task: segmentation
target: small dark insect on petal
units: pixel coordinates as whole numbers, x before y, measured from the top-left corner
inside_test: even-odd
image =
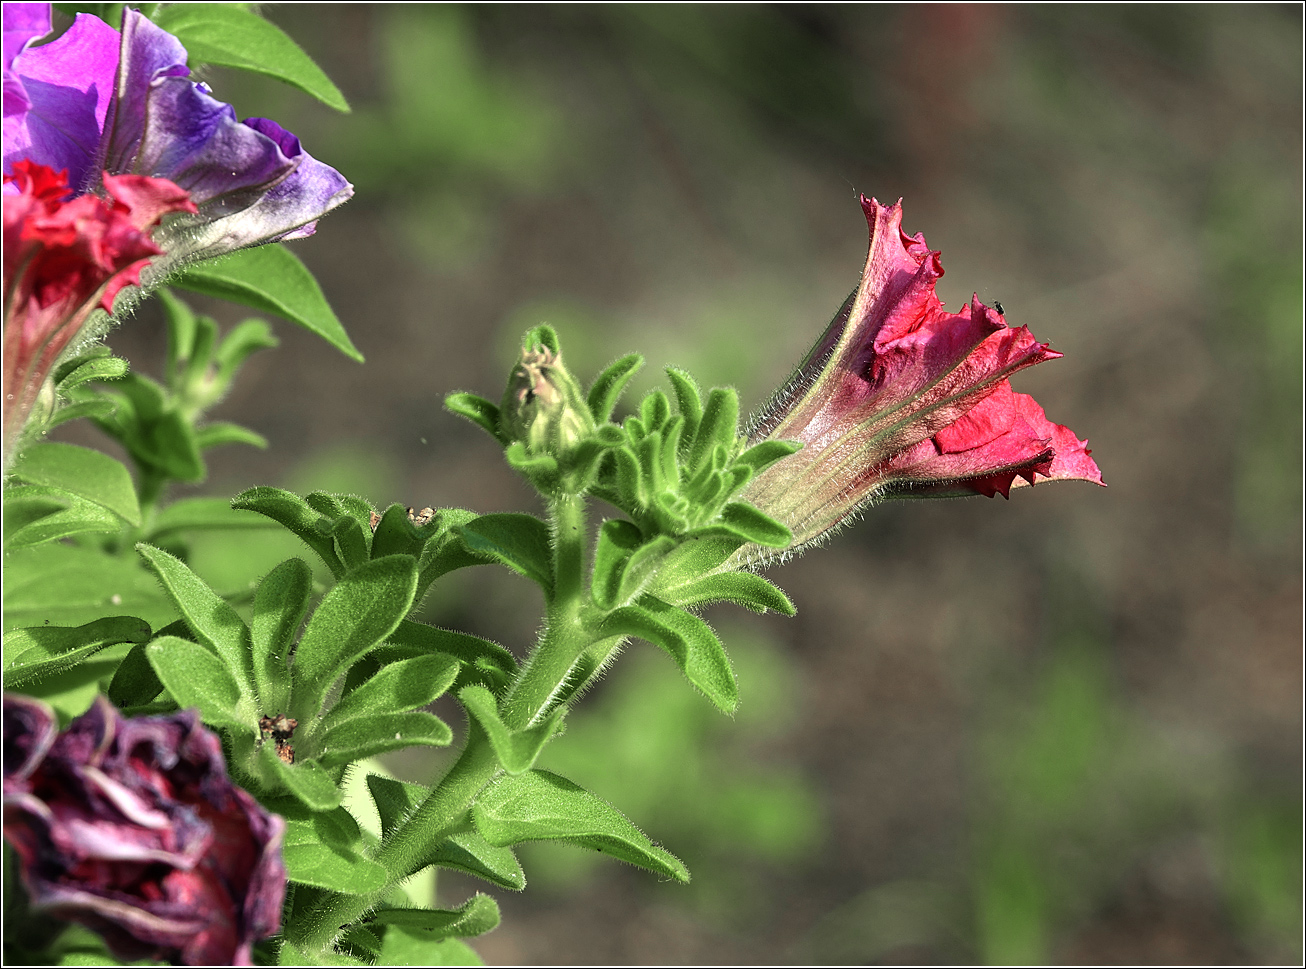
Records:
[[[994,302],[994,306],[997,311],[1000,315],[1005,316],[1005,312],[1003,306],[1001,302],[995,299]]]

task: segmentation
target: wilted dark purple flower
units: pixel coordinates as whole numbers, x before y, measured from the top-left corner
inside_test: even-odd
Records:
[[[72,28],[57,40],[35,48],[27,45],[50,31],[49,4],[6,4],[4,8],[4,107],[3,168],[9,174],[22,158],[67,172],[75,192],[97,191],[102,172],[167,178],[188,192],[199,212],[171,217],[154,238],[166,253],[153,262],[148,274],[156,277],[183,262],[216,256],[242,247],[306,236],[313,232],[318,218],[350,198],[353,188],[337,171],[304,153],[295,136],[266,118],[238,121],[231,106],[212,98],[206,85],[191,81],[182,43],[135,10],[124,10],[121,34],[94,16],[79,13]]]
[[[254,943],[278,931],[287,879],[280,848],[286,825],[228,779],[218,737],[203,728],[194,709],[166,716],[124,718],[103,696],[60,734],[52,710],[28,696],[4,696],[4,834],[20,858],[23,880],[33,908],[93,928],[120,957],[174,959],[193,965],[248,965]]]

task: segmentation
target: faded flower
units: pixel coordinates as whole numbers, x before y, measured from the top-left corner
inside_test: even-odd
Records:
[[[33,909],[86,925],[100,934],[119,957],[178,960],[189,965],[250,965],[254,943],[278,931],[287,873],[280,854],[285,821],[269,813],[227,777],[218,737],[202,727],[196,710],[161,716],[124,718],[102,697],[60,734],[51,708],[27,696],[4,696],[4,833],[20,859],[23,882]]]

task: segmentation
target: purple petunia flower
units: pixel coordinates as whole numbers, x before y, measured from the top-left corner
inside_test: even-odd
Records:
[[[153,237],[166,253],[153,262],[147,277],[155,279],[187,262],[212,257],[244,247],[306,236],[313,232],[318,218],[350,198],[354,188],[335,170],[304,153],[296,137],[268,119],[237,120],[232,107],[213,98],[206,85],[191,80],[182,43],[133,9],[124,10],[121,33],[92,15],[80,14],[65,35],[42,47],[29,44],[50,31],[49,4],[12,3],[3,7],[4,65],[3,171],[11,174],[16,161],[27,160],[68,172],[68,182],[77,192],[97,191],[102,172],[166,178],[187,191],[198,209],[194,215],[171,215]]]
[[[4,834],[20,859],[23,882],[33,908],[95,929],[119,957],[170,959],[193,965],[250,965],[253,943],[278,931],[287,880],[280,849],[286,825],[228,779],[218,738],[202,727],[194,709],[165,716],[125,718],[102,697],[60,734],[51,708],[29,696],[4,696]]]

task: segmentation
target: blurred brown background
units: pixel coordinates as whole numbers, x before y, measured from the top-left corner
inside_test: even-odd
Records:
[[[904,227],[944,253],[940,296],[955,309],[975,291],[1066,355],[1015,382],[1090,443],[1110,488],[1071,484],[1020,491],[1012,499],[880,505],[821,549],[770,573],[800,607],[797,619],[711,612],[739,667],[743,705],[734,721],[716,715],[647,644],[636,644],[575,715],[550,764],[613,802],[691,867],[688,889],[563,848],[525,852],[528,890],[498,893],[505,924],[474,944],[489,963],[1082,962],[1292,962],[1301,958],[1301,766],[1302,12],[1294,6],[290,6],[264,9],[323,65],[355,107],[344,117],[270,81],[216,71],[209,81],[241,114],[273,116],[357,184],[356,198],[293,248],[310,265],[368,363],[361,367],[283,322],[281,348],[256,357],[215,417],[243,422],[270,438],[271,449],[215,451],[205,493],[228,495],[255,483],[361,492],[378,503],[528,510],[535,500],[481,433],[441,410],[443,394],[459,388],[498,398],[522,330],[543,320],[559,328],[568,361],[582,379],[631,348],[649,358],[637,394],[673,363],[760,406],[857,282],[867,242],[856,192],[904,202]],[[492,636],[522,654],[533,638],[540,600],[524,580],[472,569],[427,603],[426,619]],[[163,325],[149,306],[110,340],[145,371],[158,373]],[[244,582],[276,561],[253,539],[236,561],[196,549],[214,582]],[[439,902],[454,905],[480,885],[445,876]],[[226,325],[248,314],[196,299]],[[431,767],[400,759],[389,766],[422,781]]]

